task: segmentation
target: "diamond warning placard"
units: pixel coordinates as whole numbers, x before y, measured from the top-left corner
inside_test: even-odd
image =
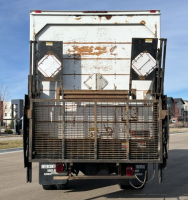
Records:
[[[38,63],[38,70],[46,77],[54,77],[61,69],[61,62],[53,55],[45,55]]]
[[[140,76],[146,76],[152,72],[156,67],[156,60],[150,55],[152,54],[146,53],[140,53],[132,62],[132,67],[136,73]]]

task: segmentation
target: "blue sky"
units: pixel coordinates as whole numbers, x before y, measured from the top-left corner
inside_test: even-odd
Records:
[[[187,13],[188,4],[188,0],[157,0],[159,1],[145,0],[140,1],[138,0],[97,0],[93,1],[87,0],[54,0],[49,2],[45,0],[34,0],[30,1],[22,0],[0,0],[0,84],[2,83],[8,88],[10,95],[10,99],[15,99],[24,98],[24,96],[27,92],[27,78],[29,71],[29,14],[30,10],[152,10],[157,9],[161,10],[161,37],[168,38],[167,47],[166,67],[165,78],[165,94],[166,94],[175,98],[179,97],[188,100],[188,73],[187,69],[188,49],[188,11]]]

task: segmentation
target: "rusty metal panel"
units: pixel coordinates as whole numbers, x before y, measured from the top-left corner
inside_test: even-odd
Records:
[[[63,58],[63,73],[59,81],[53,83],[53,78],[49,73],[53,72],[57,73],[60,63],[54,61],[53,65],[54,69],[51,68],[47,70],[46,64],[50,63],[55,57],[47,54],[44,56],[45,60],[38,59],[38,68],[45,69],[49,77],[46,77],[42,82],[38,83],[38,90],[40,87],[40,98],[52,99],[56,97],[57,95],[55,91],[61,85],[60,81],[62,81],[62,90],[84,90],[88,89],[84,83],[92,74],[101,74],[108,83],[104,88],[102,87],[103,90],[129,90],[131,53],[132,38],[160,38],[160,11],[156,10],[155,15],[149,11],[108,11],[104,13],[97,12],[88,14],[80,11],[42,11],[38,14],[31,10],[30,27],[30,39],[39,43],[35,46],[37,47],[31,51],[41,53],[38,44],[45,44],[45,42],[50,49],[53,40],[56,43],[62,42],[62,55],[58,56]],[[151,97],[149,87],[144,91],[137,91],[138,99],[150,99]],[[34,60],[32,64],[32,69],[35,70]],[[138,87],[138,83],[134,83],[135,87]]]
[[[61,102],[35,102],[33,103],[35,114],[34,118],[35,120],[35,129],[33,139],[34,144],[33,145],[33,158],[40,159],[61,159],[62,157],[62,136],[63,114],[63,103]]]
[[[41,33],[36,36],[36,39],[40,41],[45,41],[52,40],[63,41],[63,50],[62,54],[63,58],[63,74],[62,78],[63,82],[63,89],[73,89],[71,90],[80,89],[87,89],[84,83],[92,74],[100,73],[107,81],[109,84],[103,90],[129,90],[130,71],[131,49],[131,41],[132,37],[150,37],[148,38],[155,37],[150,30],[141,24],[136,26],[128,25],[122,25],[108,24],[104,25],[100,24],[94,26],[80,25],[47,25]]]
[[[33,11],[31,12],[30,17],[30,40],[35,40],[36,35],[40,33],[40,31],[44,28],[46,24],[78,24],[76,25],[85,24],[95,24],[93,25],[100,24],[113,24],[118,26],[119,24],[134,25],[140,25],[144,26],[151,32],[152,32],[155,37],[160,37],[160,11],[157,10],[156,13],[152,13],[151,14],[149,10],[147,11],[108,11],[108,13],[89,13],[89,14],[79,11],[68,11],[70,12],[62,11],[58,11],[60,12],[54,11],[43,11],[39,14],[38,14]]]

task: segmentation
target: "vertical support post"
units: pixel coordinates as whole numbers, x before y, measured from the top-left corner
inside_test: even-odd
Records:
[[[30,110],[31,114],[29,121],[29,162],[31,162],[32,158],[32,149],[33,151],[32,147],[33,135],[34,130],[33,132],[33,128],[34,122],[33,124],[34,116],[33,118],[34,115],[33,110],[33,106],[34,102],[31,102],[30,106]]]
[[[63,119],[62,132],[62,159],[65,159],[65,102],[63,98],[63,112],[62,110],[63,115]]]
[[[164,47],[163,52],[164,50],[163,57],[162,71],[162,75],[161,88],[161,94],[164,94],[164,79],[165,67],[166,53],[166,47],[167,39],[163,39],[164,43]]]
[[[34,124],[33,120],[34,120],[33,116],[34,116],[33,104],[35,103],[31,102],[30,106],[31,114],[29,121],[29,142],[28,146],[29,156],[29,160],[27,168],[27,182],[32,182],[32,150],[33,152],[32,144],[33,146],[32,142],[33,140]]]
[[[32,164],[33,163],[29,162],[27,168],[27,182],[30,182],[31,184],[32,180]]]
[[[160,55],[158,56],[159,60],[158,72],[157,83],[157,93],[161,92],[160,91],[161,79],[160,75],[161,71],[161,65],[162,55],[163,51],[162,53],[163,47],[162,49],[163,45],[163,41],[161,39],[160,42],[160,53],[159,51]]]
[[[130,136],[129,131],[130,133],[129,126],[129,101],[127,101],[126,104],[126,124],[127,138],[127,160],[129,160],[129,138]]]
[[[32,53],[32,63],[33,69],[32,67],[33,73],[32,88],[32,95],[33,93],[35,97],[36,95],[35,96],[36,90],[36,62],[35,57],[36,45],[36,41],[33,41],[33,45],[31,46],[33,46]]]
[[[159,127],[158,142],[158,146],[159,158],[162,163],[163,157],[163,152],[162,137],[162,121],[163,120],[159,119],[159,124],[158,123]],[[162,101],[160,97],[158,107],[159,113],[159,117],[160,119],[160,113],[162,110]]]
[[[97,159],[97,103],[95,100],[94,105],[94,114],[95,126],[94,131],[95,129],[95,134],[94,141],[95,139],[94,144],[94,158]]]

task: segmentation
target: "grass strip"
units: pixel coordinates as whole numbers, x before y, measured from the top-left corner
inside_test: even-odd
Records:
[[[188,128],[183,128],[179,127],[181,128],[170,128],[169,131],[171,133],[178,132],[182,133],[180,132],[188,132]]]
[[[23,147],[23,140],[10,140],[8,141],[0,141],[0,149],[4,149],[15,148]]]

